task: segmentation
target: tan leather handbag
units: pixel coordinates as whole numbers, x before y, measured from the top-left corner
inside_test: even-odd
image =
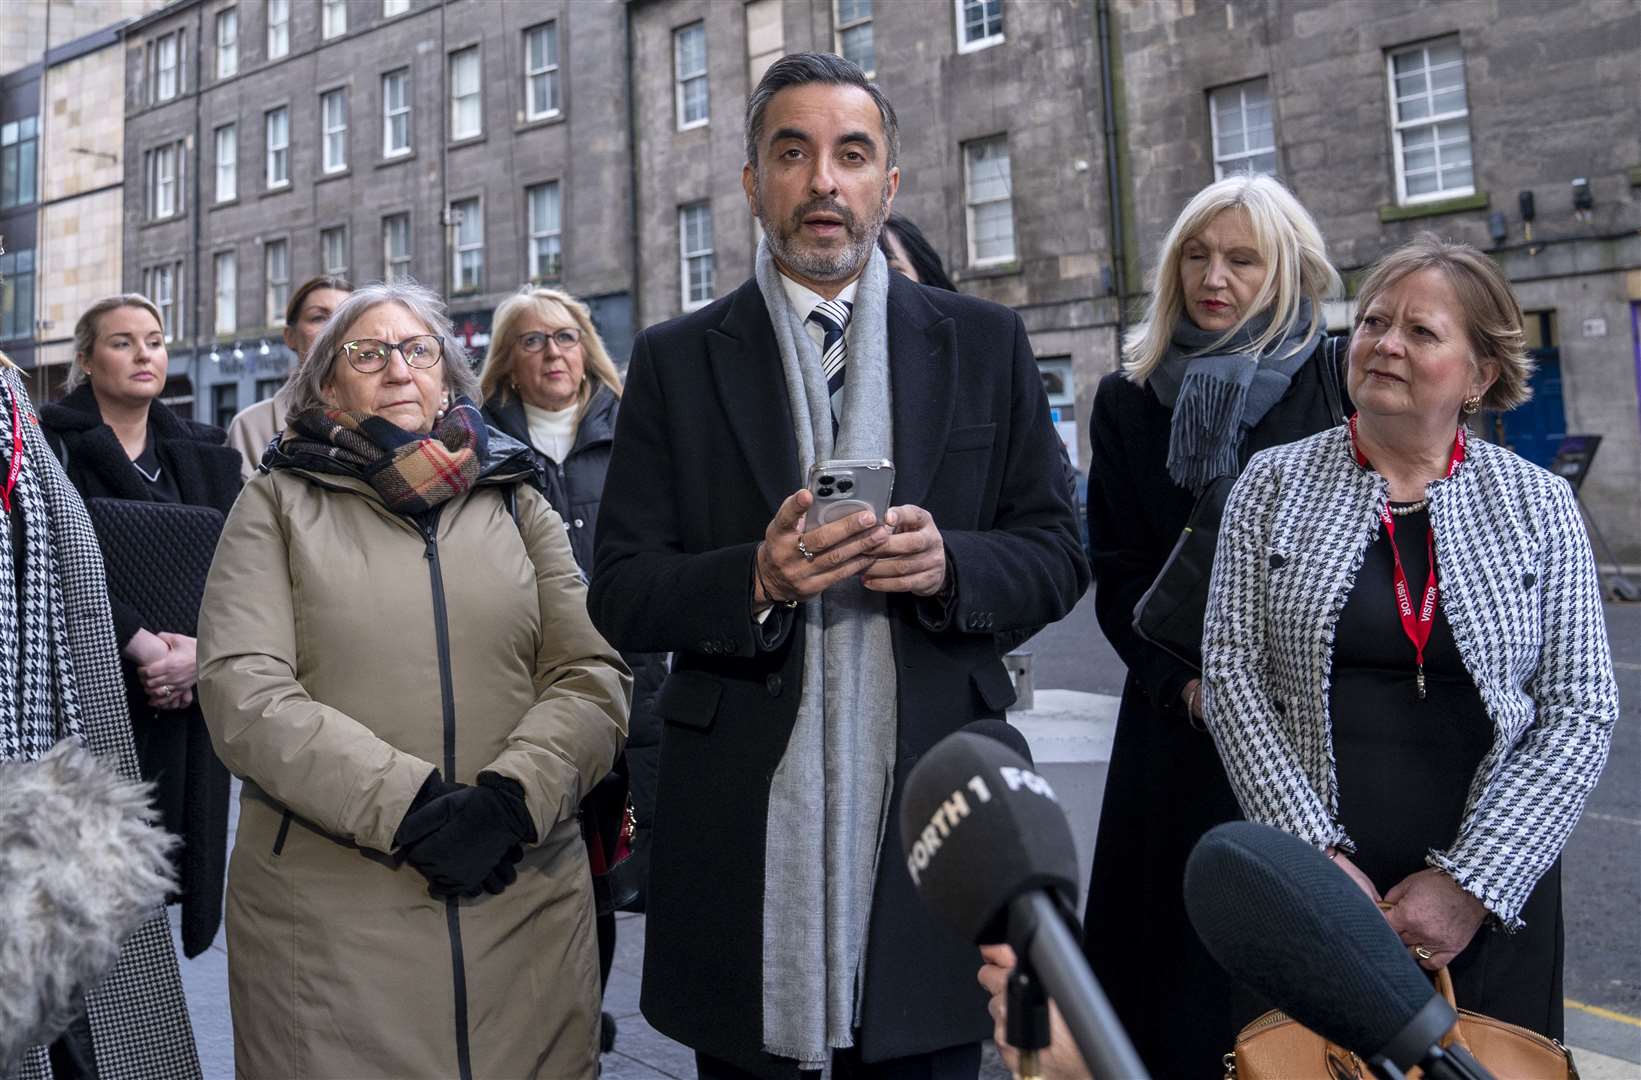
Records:
[[[1234,1052],[1224,1055],[1225,1080],[1375,1080],[1366,1062],[1350,1051],[1328,1041],[1276,1009],[1247,1024],[1237,1036]],[[1461,1045],[1499,1080],[1579,1080],[1571,1053],[1558,1042],[1523,1028],[1459,1008],[1459,1020],[1442,1045]],[[1452,979],[1445,966],[1435,974],[1435,989],[1456,1008]],[[1408,1080],[1421,1080],[1421,1069],[1408,1070]]]

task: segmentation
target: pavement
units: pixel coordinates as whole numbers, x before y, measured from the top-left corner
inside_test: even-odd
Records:
[[[1563,856],[1566,951],[1567,1037],[1583,1080],[1638,1080],[1641,1076],[1641,723],[1641,604],[1608,604],[1606,614],[1624,704],[1608,766]],[[693,1052],[650,1029],[638,1010],[645,923],[643,916],[619,915],[617,951],[604,1006],[619,1023],[615,1051],[603,1057],[604,1080],[694,1080]],[[1033,653],[1035,686],[1071,689],[1105,695],[1120,695],[1124,668],[1099,631],[1087,597],[1070,616],[1023,646]],[[180,963],[206,1080],[234,1080],[225,943],[220,933],[210,951]],[[988,1045],[982,1068],[982,1080],[1007,1080],[1008,1074]],[[236,791],[230,827],[238,820]]]

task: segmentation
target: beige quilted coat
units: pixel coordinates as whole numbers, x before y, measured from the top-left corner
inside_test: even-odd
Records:
[[[518,522],[510,515],[501,486],[481,486],[445,505],[433,541],[383,506],[367,484],[283,469],[255,477],[232,510],[209,578],[199,626],[200,695],[216,751],[244,782],[237,839],[230,861],[226,917],[237,1074],[243,1078],[572,1078],[596,1076],[599,994],[590,878],[575,815],[580,798],[613,764],[625,734],[630,680],[620,660],[587,620],[584,588],[558,516],[533,489],[516,486]],[[540,842],[526,852],[517,882],[500,895],[446,903],[429,898],[423,877],[393,855],[393,836],[415,794],[432,768],[466,783],[490,769],[523,786]],[[446,613],[447,642],[438,633],[441,605]]]

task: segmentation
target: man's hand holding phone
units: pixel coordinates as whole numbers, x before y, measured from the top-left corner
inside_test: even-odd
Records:
[[[800,489],[785,499],[766,529],[765,538],[756,551],[754,605],[803,602],[813,598],[835,583],[863,573],[874,563],[879,548],[893,536],[890,526],[880,523],[872,511],[863,511],[805,532],[805,515],[815,499],[808,489]]]

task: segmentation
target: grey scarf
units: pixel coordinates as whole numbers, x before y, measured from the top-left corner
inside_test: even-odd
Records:
[[[1250,351],[1253,342],[1270,326],[1270,313],[1252,319],[1213,354],[1203,354],[1218,341],[1221,334],[1202,330],[1182,314],[1172,333],[1168,354],[1147,380],[1161,401],[1172,410],[1168,466],[1171,478],[1181,487],[1196,493],[1220,476],[1234,476],[1239,470],[1239,451],[1245,436],[1287,392],[1292,378],[1313,352],[1324,328],[1310,329],[1312,307],[1308,299],[1302,299],[1294,330],[1257,357]]]
[[[796,614],[804,620],[804,676],[796,723],[771,785],[767,825],[763,922],[763,1047],[772,1054],[797,1060],[803,1069],[823,1068],[834,1048],[851,1046],[857,1024],[868,920],[894,765],[897,724],[897,685],[886,599],[852,579],[834,586]],[[759,243],[756,278],[773,324],[787,386],[801,471],[826,458],[889,458],[893,450],[886,319],[887,263],[875,247],[858,286],[847,334],[848,358],[840,430],[834,447],[830,401],[819,349],[804,328],[804,313],[794,311],[766,243]]]

